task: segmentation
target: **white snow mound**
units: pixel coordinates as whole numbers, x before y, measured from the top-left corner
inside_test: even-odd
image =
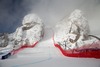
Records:
[[[15,32],[10,34],[6,34],[6,38],[4,37],[5,35],[1,36],[0,39],[0,44],[2,48],[3,48],[9,45],[12,45],[14,49],[16,49],[20,48],[20,47],[25,45],[30,46],[31,46],[37,42],[42,38],[43,32],[43,24],[41,19],[35,14],[30,14],[26,15],[23,19],[22,24],[22,26],[18,27]],[[6,40],[6,45],[5,43]]]
[[[95,38],[89,36],[90,32],[90,31],[87,19],[82,15],[84,15],[81,10],[80,10],[76,9],[78,10],[73,11],[67,20],[66,17],[62,20],[56,25],[56,28],[54,36],[55,43],[60,44],[62,48],[63,47],[65,49],[72,49],[82,47],[82,46],[92,44],[93,42],[97,42],[99,40]]]

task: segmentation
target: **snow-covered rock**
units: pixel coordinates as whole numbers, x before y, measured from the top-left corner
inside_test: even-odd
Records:
[[[9,45],[12,45],[14,49],[17,49],[21,47],[22,46],[26,45],[27,46],[31,46],[37,42],[42,38],[43,32],[43,24],[41,19],[35,14],[30,14],[26,15],[23,19],[22,24],[22,26],[18,27],[14,33],[9,34],[5,34],[0,37],[0,47],[5,47]]]
[[[55,42],[56,43],[60,45],[65,49],[73,49],[81,47],[85,45],[89,45],[90,43],[90,45],[95,42],[98,42],[99,40],[95,38],[89,36],[90,32],[90,31],[87,19],[85,18],[83,13],[81,12],[83,11],[76,9],[78,10],[73,11],[69,17],[69,18],[66,17],[57,24],[55,28],[54,38]],[[100,47],[100,46],[98,47],[99,49]],[[94,48],[96,47],[91,47]]]

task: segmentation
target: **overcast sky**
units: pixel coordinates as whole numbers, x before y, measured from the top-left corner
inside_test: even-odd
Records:
[[[0,32],[14,32],[17,27],[20,26],[21,26],[22,20],[25,15],[29,13],[35,13],[43,20],[46,27],[50,26],[51,27],[55,26],[55,24],[65,16],[69,16],[72,11],[76,9],[79,9],[83,11],[85,15],[89,22],[90,27],[93,33],[94,32],[100,33],[99,30],[100,32],[99,27],[100,29],[99,25],[100,27],[100,0],[0,0]]]

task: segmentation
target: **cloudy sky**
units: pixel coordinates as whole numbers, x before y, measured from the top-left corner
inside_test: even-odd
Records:
[[[55,24],[65,16],[69,16],[71,12],[75,10],[75,9],[79,9],[83,11],[85,15],[89,22],[90,27],[92,31],[93,32],[97,32],[98,35],[98,33],[100,34],[99,30],[100,26],[99,28],[100,24],[100,0],[0,0],[0,32],[14,32],[18,26],[21,26],[23,17],[27,14],[30,13],[35,13],[44,21],[44,25],[47,27],[51,27],[55,26]]]

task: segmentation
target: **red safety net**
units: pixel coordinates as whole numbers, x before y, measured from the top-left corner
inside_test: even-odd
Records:
[[[23,46],[22,46],[18,49],[12,51],[12,53],[13,55],[19,53],[17,52],[21,51],[26,48],[33,48],[35,46],[37,46],[35,45],[39,42],[37,41],[36,43],[32,45],[28,45],[26,44]]]
[[[63,49],[60,45],[55,43],[54,38],[53,36],[53,38],[54,46],[58,48],[59,48],[63,55],[70,57],[74,57],[83,58],[81,57],[86,58],[100,58],[100,49],[87,48],[89,47],[87,46],[83,46],[77,49],[73,49],[67,50]],[[98,45],[98,43],[95,43],[91,45],[93,46],[100,45],[100,40]],[[82,48],[83,48],[83,49],[82,50]],[[84,48],[85,48],[85,49],[84,50]]]

